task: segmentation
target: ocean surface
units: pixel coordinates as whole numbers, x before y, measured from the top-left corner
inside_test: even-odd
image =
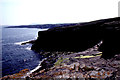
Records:
[[[29,69],[31,70],[35,69],[43,58],[40,54],[36,53],[31,50],[30,49],[32,45],[31,44],[21,45],[20,44],[25,41],[32,40],[36,39],[37,37],[38,31],[41,31],[45,29],[28,28],[8,28],[2,27],[2,76],[8,75],[12,74],[17,73],[21,70],[25,69]]]

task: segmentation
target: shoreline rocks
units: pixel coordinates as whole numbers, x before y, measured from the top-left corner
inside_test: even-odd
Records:
[[[58,78],[67,79],[112,79],[110,80],[120,79],[120,50],[118,46],[120,44],[119,40],[120,41],[118,36],[120,35],[120,17],[116,17],[118,18],[113,18],[109,19],[101,20],[94,21],[81,24],[79,24],[72,26],[52,28],[47,30],[48,31],[40,31],[38,34],[38,38],[36,41],[32,41],[24,43],[22,44],[33,43],[32,47],[31,49],[36,52],[43,55],[46,59],[43,61],[42,62],[39,69],[35,71],[28,76],[24,77],[27,79],[60,79]],[[13,77],[3,77],[3,79],[9,78],[8,79],[15,77],[13,76],[16,76],[14,73],[13,75],[9,75]],[[18,73],[21,73],[25,70],[21,71]],[[101,56],[102,54],[102,58]]]
[[[101,52],[100,52],[93,48],[91,48],[81,52],[44,52],[40,54],[43,54],[47,58],[43,61],[42,62],[39,69],[33,72],[25,77],[24,76],[26,75],[20,76],[19,76],[16,74],[22,73],[23,75],[24,71],[28,71],[28,73],[29,73],[28,69],[20,71],[19,73],[11,75],[6,76],[8,77],[4,77],[1,79],[8,79],[19,78],[30,79],[62,79],[91,79],[111,79],[109,80],[119,79],[120,77],[119,73],[120,65],[120,55],[117,55],[110,59],[104,60],[106,59],[101,58]],[[95,57],[90,57],[93,56]],[[17,75],[17,77],[15,76]]]
[[[20,79],[24,77],[30,70],[28,69],[24,69],[20,71],[18,72],[20,73],[16,73],[12,75],[9,75],[2,77],[2,80],[11,79]]]
[[[88,54],[86,54],[83,52],[87,52],[85,51],[81,52],[78,52],[66,55],[58,56],[60,57],[56,59],[55,63],[52,63],[52,66],[48,68],[45,68],[45,67],[40,70],[37,71],[31,74],[29,78],[34,79],[53,79],[51,78],[56,79],[66,79],[70,78],[71,79],[91,79],[89,80],[94,79],[112,79],[110,80],[118,79],[119,77],[118,70],[120,67],[120,58],[119,60],[117,59],[119,55],[118,54],[116,58],[116,56],[110,59],[105,60],[105,59],[99,57],[101,56],[96,56],[88,58],[89,57],[85,58],[75,58],[77,57],[83,54],[83,53],[85,54],[84,56],[88,55],[89,53],[89,56],[94,54],[92,54],[88,52]],[[46,64],[42,65],[41,63],[41,67],[42,66],[46,65],[51,64],[52,59],[52,57],[50,61],[48,61],[46,62],[48,63],[42,62]],[[93,51],[91,52],[95,54],[94,55],[98,53],[98,52]],[[72,59],[70,58],[73,57]]]

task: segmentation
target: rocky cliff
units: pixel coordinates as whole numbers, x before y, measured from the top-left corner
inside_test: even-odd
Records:
[[[39,31],[37,40],[33,40],[22,44],[23,45],[28,43],[32,43],[32,49],[40,54],[46,58],[42,60],[39,68],[33,71],[32,72],[27,69],[25,69],[16,74],[5,76],[1,78],[0,79],[6,80],[4,79],[12,79],[25,78],[26,80],[33,79],[51,79],[55,80],[61,78],[66,80],[70,79],[73,80],[84,79],[95,80],[99,79],[112,80],[120,80],[120,46],[119,48],[120,42],[119,36],[120,34],[120,18],[118,17],[116,18],[115,18],[100,20],[79,24],[79,23],[73,26],[68,26],[52,28],[46,31]],[[101,54],[102,56],[104,58],[101,58]],[[111,59],[106,59],[109,58]]]
[[[93,21],[80,24],[79,24],[72,26],[57,27],[49,29],[46,31],[40,31],[38,32],[38,36],[39,36],[34,44],[33,44],[31,49],[37,52],[46,51],[72,51],[76,52],[83,51],[87,49],[92,47],[101,41],[103,41],[103,44],[99,47],[99,51],[102,51],[103,53],[102,57],[105,58],[110,58],[116,54],[120,53],[120,46],[119,48],[120,42],[120,37],[119,39],[120,33],[120,17],[115,17],[117,18],[113,18],[100,20]]]

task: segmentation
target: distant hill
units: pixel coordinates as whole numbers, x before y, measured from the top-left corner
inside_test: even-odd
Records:
[[[78,24],[80,23],[68,23],[64,24],[47,24],[37,25],[39,24],[35,25],[26,25],[14,26],[9,26],[5,28],[38,28],[43,29],[47,28],[60,27],[69,26],[73,26]]]

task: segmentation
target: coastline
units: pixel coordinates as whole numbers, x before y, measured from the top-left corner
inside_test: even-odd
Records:
[[[29,70],[27,69],[21,71],[17,74],[9,75],[2,78],[4,79],[9,78],[7,79],[14,78],[23,78],[38,79],[45,78],[49,79],[54,78],[54,79],[59,78],[65,78],[63,79],[70,78],[74,79],[72,78],[79,79],[77,78],[92,79],[112,79],[112,80],[116,79],[120,79],[120,57],[119,50],[117,45],[120,43],[118,37],[113,36],[115,35],[119,36],[120,29],[119,28],[119,23],[118,23],[120,18],[112,18],[114,19],[99,20],[94,22],[89,22],[86,24],[79,25],[67,27],[55,28],[49,29],[48,31],[38,32],[38,36],[37,40],[28,41],[20,44],[20,45],[33,44],[32,49],[32,50],[37,52],[41,55],[45,57],[44,58],[36,68],[31,71],[27,71]],[[80,33],[82,32],[81,29],[87,32],[91,33],[93,34],[85,35],[81,34],[80,36],[84,37],[80,39],[78,39],[78,38],[79,34],[80,31]],[[111,36],[109,38],[109,33],[111,34],[114,39],[113,41],[111,38]],[[117,50],[116,53],[112,52],[112,50]],[[46,45],[45,46],[44,42],[48,41]],[[106,34],[102,34],[103,31],[107,33]],[[70,33],[73,32],[73,35],[71,34],[72,35],[67,34]],[[18,75],[19,73],[24,76],[20,76]],[[57,44],[52,44],[57,40],[57,42],[55,42]],[[99,36],[97,34],[99,29]],[[23,74],[20,73],[23,72],[27,72]],[[70,41],[71,40],[70,44],[68,41],[69,40]],[[93,27],[91,28],[89,30],[89,27]],[[75,38],[71,38],[71,35],[73,37]],[[73,51],[68,51],[69,50],[71,50],[72,49]],[[78,40],[76,42],[76,40],[77,38]],[[58,42],[62,42],[62,44],[60,43]],[[71,42],[75,42],[75,43],[71,43]],[[101,47],[101,51],[99,48]],[[79,51],[75,51],[73,50],[77,50]],[[93,32],[92,31],[95,31],[95,34],[94,32]],[[92,35],[92,38],[88,38],[91,37]],[[45,49],[42,51],[40,50]],[[64,50],[68,50],[67,51],[64,51]],[[76,35],[78,36],[74,36],[74,35]],[[102,45],[102,48],[101,46],[99,45]],[[96,29],[96,31],[95,30],[93,29]],[[97,35],[97,40],[96,38]],[[65,40],[62,39],[67,39]],[[107,52],[104,51],[106,50]],[[49,38],[49,42],[48,40]],[[114,44],[114,48],[113,46]],[[105,45],[105,49],[104,47]]]
[[[29,75],[33,73],[41,67],[41,63],[45,60],[47,59],[45,58],[41,60],[37,67],[36,67],[32,70],[31,70],[24,76],[20,78],[25,78],[29,76],[31,76]]]
[[[32,70],[26,69],[21,70],[19,73],[16,73],[12,75],[8,75],[1,78],[2,79],[12,79],[21,78],[28,79],[26,78],[33,79],[38,79],[45,78],[50,79],[55,78],[53,79],[60,78],[77,78],[92,79],[96,78],[103,79],[110,79],[112,78],[119,79],[119,69],[118,71],[120,64],[120,55],[117,55],[117,60],[116,57],[114,57],[111,59],[106,60],[102,58],[100,58],[102,54],[102,52],[99,52],[98,49],[99,47],[102,43],[102,41],[93,47],[81,52],[45,52],[37,53],[43,55],[45,58],[41,60],[37,67]],[[32,44],[30,40],[28,41],[23,42],[25,46],[27,44]],[[118,67],[114,68],[113,67],[114,65]],[[50,77],[51,74],[51,76],[55,76],[54,77]],[[108,66],[111,65],[112,65],[112,67]],[[104,65],[105,67],[101,66]],[[116,63],[111,63],[114,62]],[[65,73],[64,71],[65,69]],[[57,74],[56,72],[57,70]],[[50,75],[48,75],[49,73]],[[22,43],[21,44],[22,46]],[[64,70],[61,70],[62,69]],[[77,75],[78,74],[80,75]],[[103,75],[100,75],[101,74]]]
[[[101,52],[97,51],[96,48],[91,48],[81,52],[46,52],[40,53],[38,54],[42,54],[48,58],[44,58],[36,68],[30,71],[27,70],[29,69],[25,69],[21,71],[18,73],[11,75],[6,76],[1,79],[12,79],[21,78],[28,79],[26,78],[33,79],[54,79],[52,78],[56,79],[63,78],[63,79],[72,78],[92,79],[119,79],[120,57],[120,55],[116,55],[116,56],[110,59],[106,60],[102,58],[100,58],[101,56]],[[19,75],[21,74],[22,76]],[[52,54],[54,55],[51,55]]]
[[[58,54],[58,57],[57,55],[55,61],[56,62],[50,62],[55,60],[54,59],[56,57],[53,58],[50,57],[45,60],[41,63],[41,67],[43,67],[45,68],[42,68],[30,74],[29,78],[32,79],[42,79],[46,78],[48,79],[55,78],[53,79],[60,78],[65,78],[63,79],[70,78],[76,78],[93,79],[119,79],[120,57],[120,55],[117,55],[110,59],[106,60],[102,58],[100,58],[101,56],[101,52],[97,51],[93,48],[91,48],[87,50],[82,52],[53,52]],[[45,67],[46,64],[46,66],[50,66],[49,67]],[[52,66],[48,65],[51,64]],[[61,54],[62,53],[64,54]],[[78,74],[80,75],[77,75]]]

